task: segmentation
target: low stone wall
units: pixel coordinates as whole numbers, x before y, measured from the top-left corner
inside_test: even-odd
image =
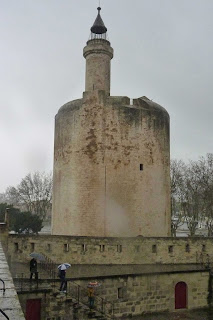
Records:
[[[187,308],[190,309],[206,307],[208,304],[208,294],[209,271],[201,271],[199,272],[187,272],[143,275],[114,277],[98,278],[101,286],[98,290],[99,295],[108,300],[115,302],[115,315],[118,317],[130,316],[134,315],[135,316],[150,312],[173,311],[175,310],[175,287],[178,282],[185,282],[187,286]],[[86,285],[87,282],[81,280],[78,284]]]
[[[82,278],[94,278],[102,276],[113,276],[145,274],[164,273],[169,273],[193,271],[197,271],[201,270],[201,266],[197,264],[166,264],[156,265],[152,264],[142,265],[121,265],[115,264],[107,265],[99,264],[101,265],[83,264],[72,264],[71,268],[66,271],[67,278],[77,279]],[[29,279],[30,275],[29,263],[25,263],[13,262],[10,267],[11,274],[15,278],[22,278]],[[57,266],[59,265],[55,264],[53,267],[53,271],[56,273],[52,275],[52,274],[49,270],[44,268],[38,262],[38,279],[52,279],[57,276],[58,271]]]
[[[201,263],[208,264],[209,261],[213,262],[213,238],[145,238],[141,237],[131,238],[103,238],[81,237],[63,236],[41,235],[36,236],[16,235],[10,234],[8,242],[8,252],[11,262],[25,262],[30,260],[29,254],[33,251],[43,253],[56,263],[67,262],[74,264],[138,264],[172,264]]]
[[[1,243],[0,244],[0,279],[4,281],[5,285],[5,291],[3,290],[4,288],[3,283],[4,282],[0,281],[0,310],[1,310],[7,315],[9,319],[19,320],[23,320],[25,319],[23,314],[13,282],[5,256]],[[0,311],[0,319],[6,319],[2,314]]]
[[[186,308],[191,309],[202,308],[208,306],[208,294],[209,272],[202,269],[202,271],[168,273],[156,274],[146,274],[123,276],[101,277],[95,278],[102,285],[95,290],[97,295],[114,304],[114,315],[116,319],[127,319],[147,313],[152,313],[164,311],[175,311],[175,288],[178,282],[185,282],[187,290],[186,304]],[[55,295],[51,293],[33,293],[31,294],[23,293],[19,295],[23,309],[26,310],[26,299],[41,299],[42,303],[41,309],[42,319],[46,320],[55,318],[60,320],[71,319],[87,319],[86,314],[81,313],[83,309],[78,310],[78,314],[73,315],[73,304],[71,300],[72,296],[68,296],[67,301],[65,296]],[[86,290],[88,282],[95,279],[93,278],[75,280],[76,283]],[[98,299],[96,296],[96,303],[98,303]]]
[[[2,249],[3,247],[5,254],[7,249],[8,243],[8,232],[9,232],[8,228],[8,224],[4,222],[0,222],[0,240],[2,247]]]

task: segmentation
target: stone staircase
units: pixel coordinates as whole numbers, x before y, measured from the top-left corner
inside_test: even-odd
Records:
[[[99,311],[95,309],[91,310],[90,310],[89,306],[74,298],[71,295],[63,293],[55,292],[57,293],[53,293],[53,295],[58,302],[58,306],[59,305],[64,301],[67,303],[69,303],[69,307],[73,309],[73,320],[88,320],[86,319],[95,320],[108,320],[113,319],[112,317],[105,315],[104,315]],[[65,320],[70,320],[70,314],[69,316],[62,318]]]
[[[76,283],[72,281],[70,281],[70,287],[68,283],[66,299],[71,299],[73,303],[73,305],[77,305],[79,307],[75,309],[80,309],[82,310],[84,314],[84,318],[79,317],[79,320],[85,319],[93,319],[93,320],[97,319],[102,320],[113,319],[115,318],[111,315],[105,313],[103,308],[105,300],[101,297],[96,297],[96,301],[97,299],[101,300],[101,303],[102,307],[98,309],[95,305],[94,310],[90,310],[87,303],[85,303],[85,295],[87,298],[87,289],[80,286]],[[42,254],[45,258],[45,262],[41,263],[40,268],[48,272],[50,277],[54,278],[57,276],[55,271],[56,269],[56,264],[48,257],[44,254],[42,252]],[[77,290],[78,293],[83,291],[83,297],[80,293],[80,296],[76,297],[73,296],[71,288],[73,286],[81,290]],[[113,304],[112,307],[113,309]]]
[[[71,279],[67,279],[68,284],[67,287],[67,292],[63,293],[59,291],[60,283],[60,279],[38,279],[38,281],[34,280],[30,281],[28,277],[26,278],[14,278],[15,286],[18,294],[27,293],[31,293],[42,292],[48,295],[46,306],[48,308],[52,308],[56,310],[62,310],[62,314],[55,314],[55,317],[60,316],[65,320],[67,319],[72,320],[70,317],[70,309],[74,320],[84,320],[91,319],[108,320],[113,319],[113,315],[108,311],[105,301],[102,297],[98,296],[95,297],[95,304],[94,309],[90,310],[88,303],[87,288],[82,287]],[[69,310],[69,315],[66,319],[66,313],[64,309],[65,305]]]
[[[109,314],[107,307],[111,303],[106,301],[101,297],[96,295],[96,301],[94,309],[90,310],[88,303],[87,288],[83,287],[76,283],[71,279],[67,279],[68,283],[67,289],[67,293],[65,294],[60,293],[58,289],[60,285],[60,281],[57,275],[57,265],[49,258],[42,254],[45,258],[45,261],[39,262],[38,265],[39,278],[38,281],[32,280],[34,281],[29,281],[29,272],[28,265],[25,265],[25,269],[26,270],[22,269],[22,273],[13,274],[17,291],[19,292],[34,292],[38,291],[47,292],[55,297],[58,301],[58,307],[60,310],[60,303],[64,302],[68,303],[73,309],[73,320],[83,320],[92,319],[107,320],[114,319],[112,315],[114,313]],[[66,319],[70,320],[70,316]],[[113,310],[113,304],[111,304],[112,308]]]

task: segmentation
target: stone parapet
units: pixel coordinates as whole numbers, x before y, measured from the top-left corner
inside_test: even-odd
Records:
[[[15,288],[13,282],[9,269],[3,249],[1,243],[0,244],[0,287],[0,309],[7,315],[9,319],[18,320],[23,320],[25,319],[21,308]],[[3,316],[0,312],[0,314],[1,320]],[[5,285],[5,291],[4,289],[3,282]]]
[[[213,238],[152,238],[145,237],[125,238],[84,237],[60,236],[43,235],[35,236],[9,234],[9,250],[11,261],[22,262],[30,261],[29,254],[33,251],[43,253],[56,263],[60,263],[64,261],[75,264],[127,265],[148,265],[181,264],[198,264],[207,266],[213,262]]]

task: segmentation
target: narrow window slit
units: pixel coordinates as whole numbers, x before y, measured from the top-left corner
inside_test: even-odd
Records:
[[[157,253],[157,246],[156,245],[152,245],[152,253]]]
[[[64,245],[64,252],[68,252],[69,250],[69,244],[67,243],[65,244]]]
[[[168,248],[168,252],[171,253],[173,253],[173,246],[171,244]]]

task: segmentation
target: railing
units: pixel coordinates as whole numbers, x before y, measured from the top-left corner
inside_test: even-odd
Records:
[[[24,291],[34,291],[47,290],[51,291],[56,294],[59,293],[60,281],[59,279],[47,279],[29,280],[22,272],[18,278],[14,278],[14,281],[17,291],[23,292]],[[81,286],[77,283],[71,280],[72,279],[67,279],[67,283],[66,296],[71,298],[74,304],[78,305],[82,305],[86,306],[89,310],[88,296],[88,292],[87,288]],[[95,302],[93,310],[104,316],[108,319],[114,319],[114,303],[110,302],[98,295],[95,295]]]
[[[40,268],[48,272],[51,279],[55,279],[57,275],[56,268],[56,264],[48,257],[44,254],[42,252],[42,256],[44,256],[45,260],[46,261],[40,261]]]
[[[88,294],[87,290],[76,283],[72,281],[67,281],[67,289],[66,296],[68,293],[71,297],[75,298],[78,304],[81,303],[87,306],[88,306]],[[95,304],[94,309],[103,314],[106,316],[110,317],[110,319],[114,319],[114,307],[113,303],[109,302],[101,297],[100,297],[96,295],[95,298]],[[57,276],[56,265],[51,259],[44,254],[42,253],[45,259],[45,261],[41,261],[40,264],[41,269],[45,270],[45,271],[49,272],[50,278],[55,280]],[[53,287],[56,288],[55,283],[54,283]]]
[[[82,304],[88,307],[89,309],[88,296],[88,292],[87,288],[81,286],[77,283],[73,281],[69,280],[67,282],[67,287],[66,294],[74,299],[73,301],[77,303],[78,304]],[[109,319],[114,319],[114,304],[101,297],[97,295],[95,295],[95,301],[94,305],[93,310],[96,311]],[[56,284],[54,284],[55,291],[59,291],[56,288]]]
[[[3,292],[4,294],[6,290],[5,285],[5,284],[4,280],[0,279],[0,280],[3,284],[3,289],[0,289],[4,291]]]
[[[6,290],[5,285],[5,284],[4,280],[0,279],[0,280],[3,284],[3,288],[1,289],[0,290],[3,290],[3,294],[4,294]],[[2,309],[0,309],[0,313],[7,319],[9,320],[9,318]]]
[[[17,293],[18,292],[28,291],[27,292],[38,290],[51,289],[51,287],[50,283],[46,282],[49,280],[47,279],[31,279],[23,273],[16,275],[16,278],[13,278]]]
[[[6,290],[5,285],[5,284],[4,280],[0,279],[0,280],[3,284],[3,288],[1,289],[0,290],[3,290],[3,294],[4,294]],[[0,309],[0,313],[7,319],[9,320],[9,318],[2,309]]]
[[[0,309],[0,312],[6,319],[11,320],[9,318],[2,309]]]

